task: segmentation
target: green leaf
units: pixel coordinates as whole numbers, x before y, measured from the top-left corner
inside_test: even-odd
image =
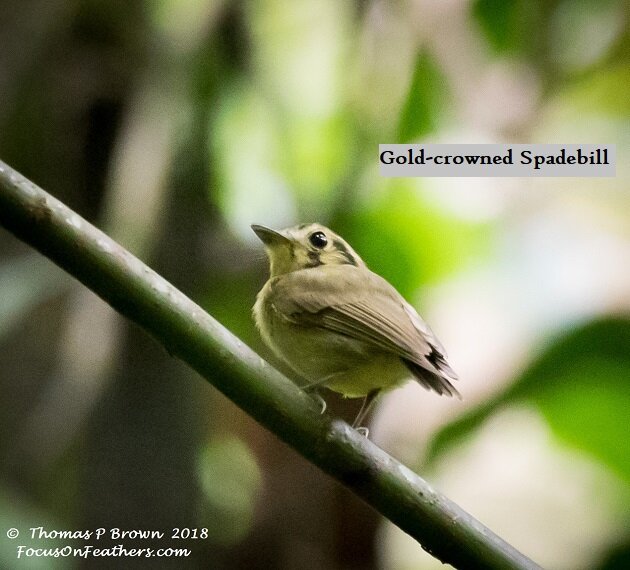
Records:
[[[474,4],[473,13],[481,25],[490,43],[499,51],[505,51],[510,45],[511,41],[514,36],[513,31],[515,10],[519,0],[479,0]]]
[[[628,421],[630,417],[630,319],[609,317],[594,321],[568,333],[551,344],[524,372],[508,390],[442,430],[435,438],[428,453],[428,459],[432,460],[476,429],[495,412],[505,405],[526,402],[536,405],[558,438],[571,447],[582,450],[603,463],[623,478],[630,481],[630,441],[628,437]]]
[[[536,399],[538,407],[549,424],[560,439],[572,446],[588,452],[613,469],[620,475],[630,479],[630,442],[628,438],[628,421],[630,417],[630,366],[628,362],[620,362],[596,356],[591,360],[582,359],[558,373],[557,382],[548,389],[543,389]]]
[[[521,0],[478,0],[473,4],[472,11],[473,16],[479,24],[489,44],[497,54],[512,54],[530,50],[532,45],[540,42],[540,35],[545,31],[540,22],[541,11],[537,2],[525,2]]]
[[[446,81],[439,68],[428,53],[420,53],[417,57],[415,68],[408,95],[401,111],[397,142],[403,144],[415,140],[436,130],[447,104],[448,92]]]

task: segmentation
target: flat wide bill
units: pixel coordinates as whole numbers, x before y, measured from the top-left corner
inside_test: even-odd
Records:
[[[256,233],[257,237],[266,245],[272,245],[276,244],[289,243],[290,241],[288,238],[275,230],[266,227],[261,225],[255,224],[251,225],[252,230]]]

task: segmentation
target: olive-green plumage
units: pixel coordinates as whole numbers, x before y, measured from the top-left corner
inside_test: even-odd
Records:
[[[444,349],[430,329],[417,313],[388,282],[370,270],[352,248],[339,236],[320,224],[303,224],[279,232],[257,225],[251,227],[265,245],[270,263],[270,278],[259,293],[253,311],[256,323],[264,340],[276,354],[312,386],[323,386],[349,397],[369,397],[370,403],[380,391],[390,389],[413,377],[426,388],[447,396],[460,395],[451,383],[458,378],[447,363]],[[355,424],[362,419],[368,409],[365,405]]]

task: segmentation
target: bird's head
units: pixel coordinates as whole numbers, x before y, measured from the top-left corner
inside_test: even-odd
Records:
[[[310,223],[295,226],[278,231],[256,224],[250,226],[264,244],[270,263],[270,273],[272,277],[303,269],[312,268],[329,265],[351,265],[357,267],[366,265],[348,243],[331,230],[321,224]]]

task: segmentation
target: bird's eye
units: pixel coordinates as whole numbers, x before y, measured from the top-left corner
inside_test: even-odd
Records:
[[[320,231],[318,231],[311,234],[308,239],[313,246],[319,249],[323,249],[327,244],[328,240],[325,234]]]

